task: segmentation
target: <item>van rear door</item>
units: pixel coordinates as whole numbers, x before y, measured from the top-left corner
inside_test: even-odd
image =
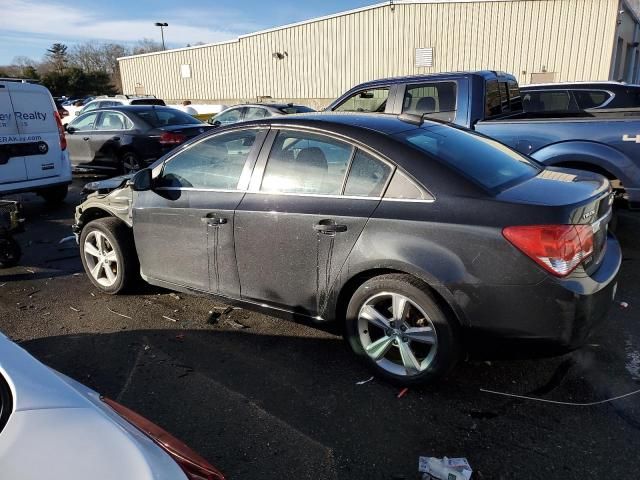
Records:
[[[19,143],[19,135],[12,104],[7,85],[4,83],[0,83],[0,184],[24,181],[27,177],[24,157],[15,155],[22,152],[18,151],[15,144]]]
[[[50,93],[47,89],[39,85],[29,84],[15,84],[9,86],[11,99],[18,131],[22,142],[30,145],[25,154],[24,160],[28,180],[33,180],[58,176],[62,174],[62,153],[59,132],[55,116],[56,108]]]

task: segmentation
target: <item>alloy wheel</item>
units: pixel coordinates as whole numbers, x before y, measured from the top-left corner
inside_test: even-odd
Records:
[[[434,324],[421,307],[404,295],[392,292],[382,292],[371,297],[365,301],[359,311],[358,318],[358,331],[361,344],[366,353],[379,367],[392,374],[403,376],[411,376],[419,374],[427,369],[435,357],[437,351],[438,341]]]
[[[84,258],[90,274],[96,282],[105,287],[111,287],[116,283],[119,273],[119,262],[117,254],[108,238],[100,231],[94,230],[87,234],[84,244]]]

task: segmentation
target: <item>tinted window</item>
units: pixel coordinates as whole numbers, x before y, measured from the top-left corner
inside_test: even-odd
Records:
[[[281,131],[273,145],[266,167],[262,183],[261,190],[269,192],[319,194],[328,194],[337,195],[341,193],[343,181],[352,155],[353,148],[349,145],[331,138],[307,133],[287,131]]]
[[[379,197],[382,193],[390,173],[392,169],[389,165],[359,150],[358,150],[355,155],[351,164],[344,194],[351,196],[358,196]]]
[[[72,122],[71,122],[70,126],[71,126],[77,130],[92,130],[94,127],[98,115],[97,111],[96,113],[83,114]]]
[[[412,180],[403,172],[401,170],[397,169],[388,187],[384,197],[388,199],[419,200],[433,200],[433,196],[426,191]]]
[[[610,94],[604,91],[592,91],[575,90],[573,93],[578,105],[579,109],[586,109],[599,107],[605,103],[610,97]]]
[[[229,110],[218,115],[213,119],[219,122],[224,125],[238,122],[241,120],[243,107],[235,109]]]
[[[99,108],[106,108],[114,106],[118,106],[122,104],[121,103],[114,101],[99,101],[101,102],[97,102]]]
[[[511,111],[513,112],[522,111],[523,107],[521,95],[518,84],[513,81],[509,81],[508,84],[509,102]]]
[[[403,113],[417,114],[420,115],[427,114],[432,117],[450,121],[455,117],[456,103],[456,82],[436,82],[427,84],[413,85],[408,85],[406,89],[403,104]]]
[[[83,113],[91,111],[97,109],[99,106],[99,102],[95,101],[97,102],[92,102],[86,105],[81,111],[81,113]]]
[[[534,176],[540,171],[539,167],[530,160],[513,150],[491,139],[457,128],[441,126],[426,127],[398,134],[396,136],[457,170],[467,177],[488,189],[493,189],[501,187],[521,179],[528,178]]]
[[[334,111],[357,112],[385,112],[386,104],[389,93],[389,87],[381,87],[357,92],[347,99],[344,102],[334,109]]]
[[[294,105],[292,106],[288,106],[279,108],[279,110],[283,113],[287,114],[304,113],[315,112],[315,110],[309,107],[305,106],[297,105],[298,106]]]
[[[250,120],[264,118],[270,116],[269,112],[266,109],[258,107],[249,107],[246,112],[244,120]]]
[[[549,91],[543,91],[527,92],[524,97],[524,107],[527,112],[570,112],[571,97],[567,91]]]
[[[491,80],[486,82],[485,87],[485,117],[489,118],[490,117],[498,115],[502,113],[500,94],[497,80]]]
[[[201,124],[202,122],[186,113],[172,108],[165,109],[136,110],[134,114],[155,128],[167,126],[197,124]]]
[[[152,98],[144,98],[142,99],[137,99],[131,100],[130,104],[133,105],[153,105],[164,106],[166,105],[164,101],[160,99]]]
[[[502,112],[508,112],[509,110],[509,101],[507,83],[505,82],[499,82],[499,89],[501,104]]]
[[[101,130],[124,130],[128,128],[128,123],[126,118],[121,114],[113,112],[103,112],[100,116],[96,125],[96,129]]]
[[[257,136],[257,130],[240,131],[219,135],[197,143],[176,155],[165,164],[159,184],[164,187],[175,187],[231,190],[236,189],[246,161]]]

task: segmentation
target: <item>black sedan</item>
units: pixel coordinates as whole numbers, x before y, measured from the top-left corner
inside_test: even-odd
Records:
[[[76,210],[75,232],[79,235],[81,257],[90,282],[105,293],[116,294],[128,289],[140,276],[149,283],[184,292],[207,294],[284,315],[320,322],[342,321],[351,347],[378,375],[406,386],[432,380],[448,372],[465,351],[488,350],[489,340],[501,340],[512,346],[524,343],[573,349],[584,342],[595,324],[605,319],[615,293],[621,254],[618,242],[606,229],[611,216],[611,187],[604,177],[586,172],[545,167],[495,141],[466,130],[409,116],[400,118],[381,115],[321,113],[267,119],[217,129],[180,148],[111,190],[92,194]]]
[[[73,168],[112,171],[122,173],[139,170],[184,142],[202,133],[212,127],[175,108],[143,105],[145,106],[122,106],[92,111],[79,116],[66,126],[66,139]]]

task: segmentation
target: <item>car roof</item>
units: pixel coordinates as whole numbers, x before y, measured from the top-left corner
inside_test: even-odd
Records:
[[[145,111],[143,110],[155,109],[177,111],[182,111],[173,107],[164,105],[158,105],[140,104],[132,105],[124,104],[122,105],[112,106],[110,107],[97,110],[97,111],[110,110],[128,112]]]
[[[391,84],[404,83],[427,80],[430,81],[437,81],[456,80],[462,77],[469,76],[477,76],[486,80],[495,79],[516,80],[513,75],[500,71],[482,70],[477,71],[469,71],[447,72],[406,76],[390,77],[384,78],[362,83],[356,86],[359,88],[370,86],[377,86],[383,84]]]
[[[593,89],[593,88],[609,90],[623,88],[638,88],[640,85],[634,84],[628,84],[619,82],[607,81],[601,82],[569,82],[549,83],[533,84],[522,86],[520,88],[524,90],[531,89],[564,89],[568,88],[583,89]]]

